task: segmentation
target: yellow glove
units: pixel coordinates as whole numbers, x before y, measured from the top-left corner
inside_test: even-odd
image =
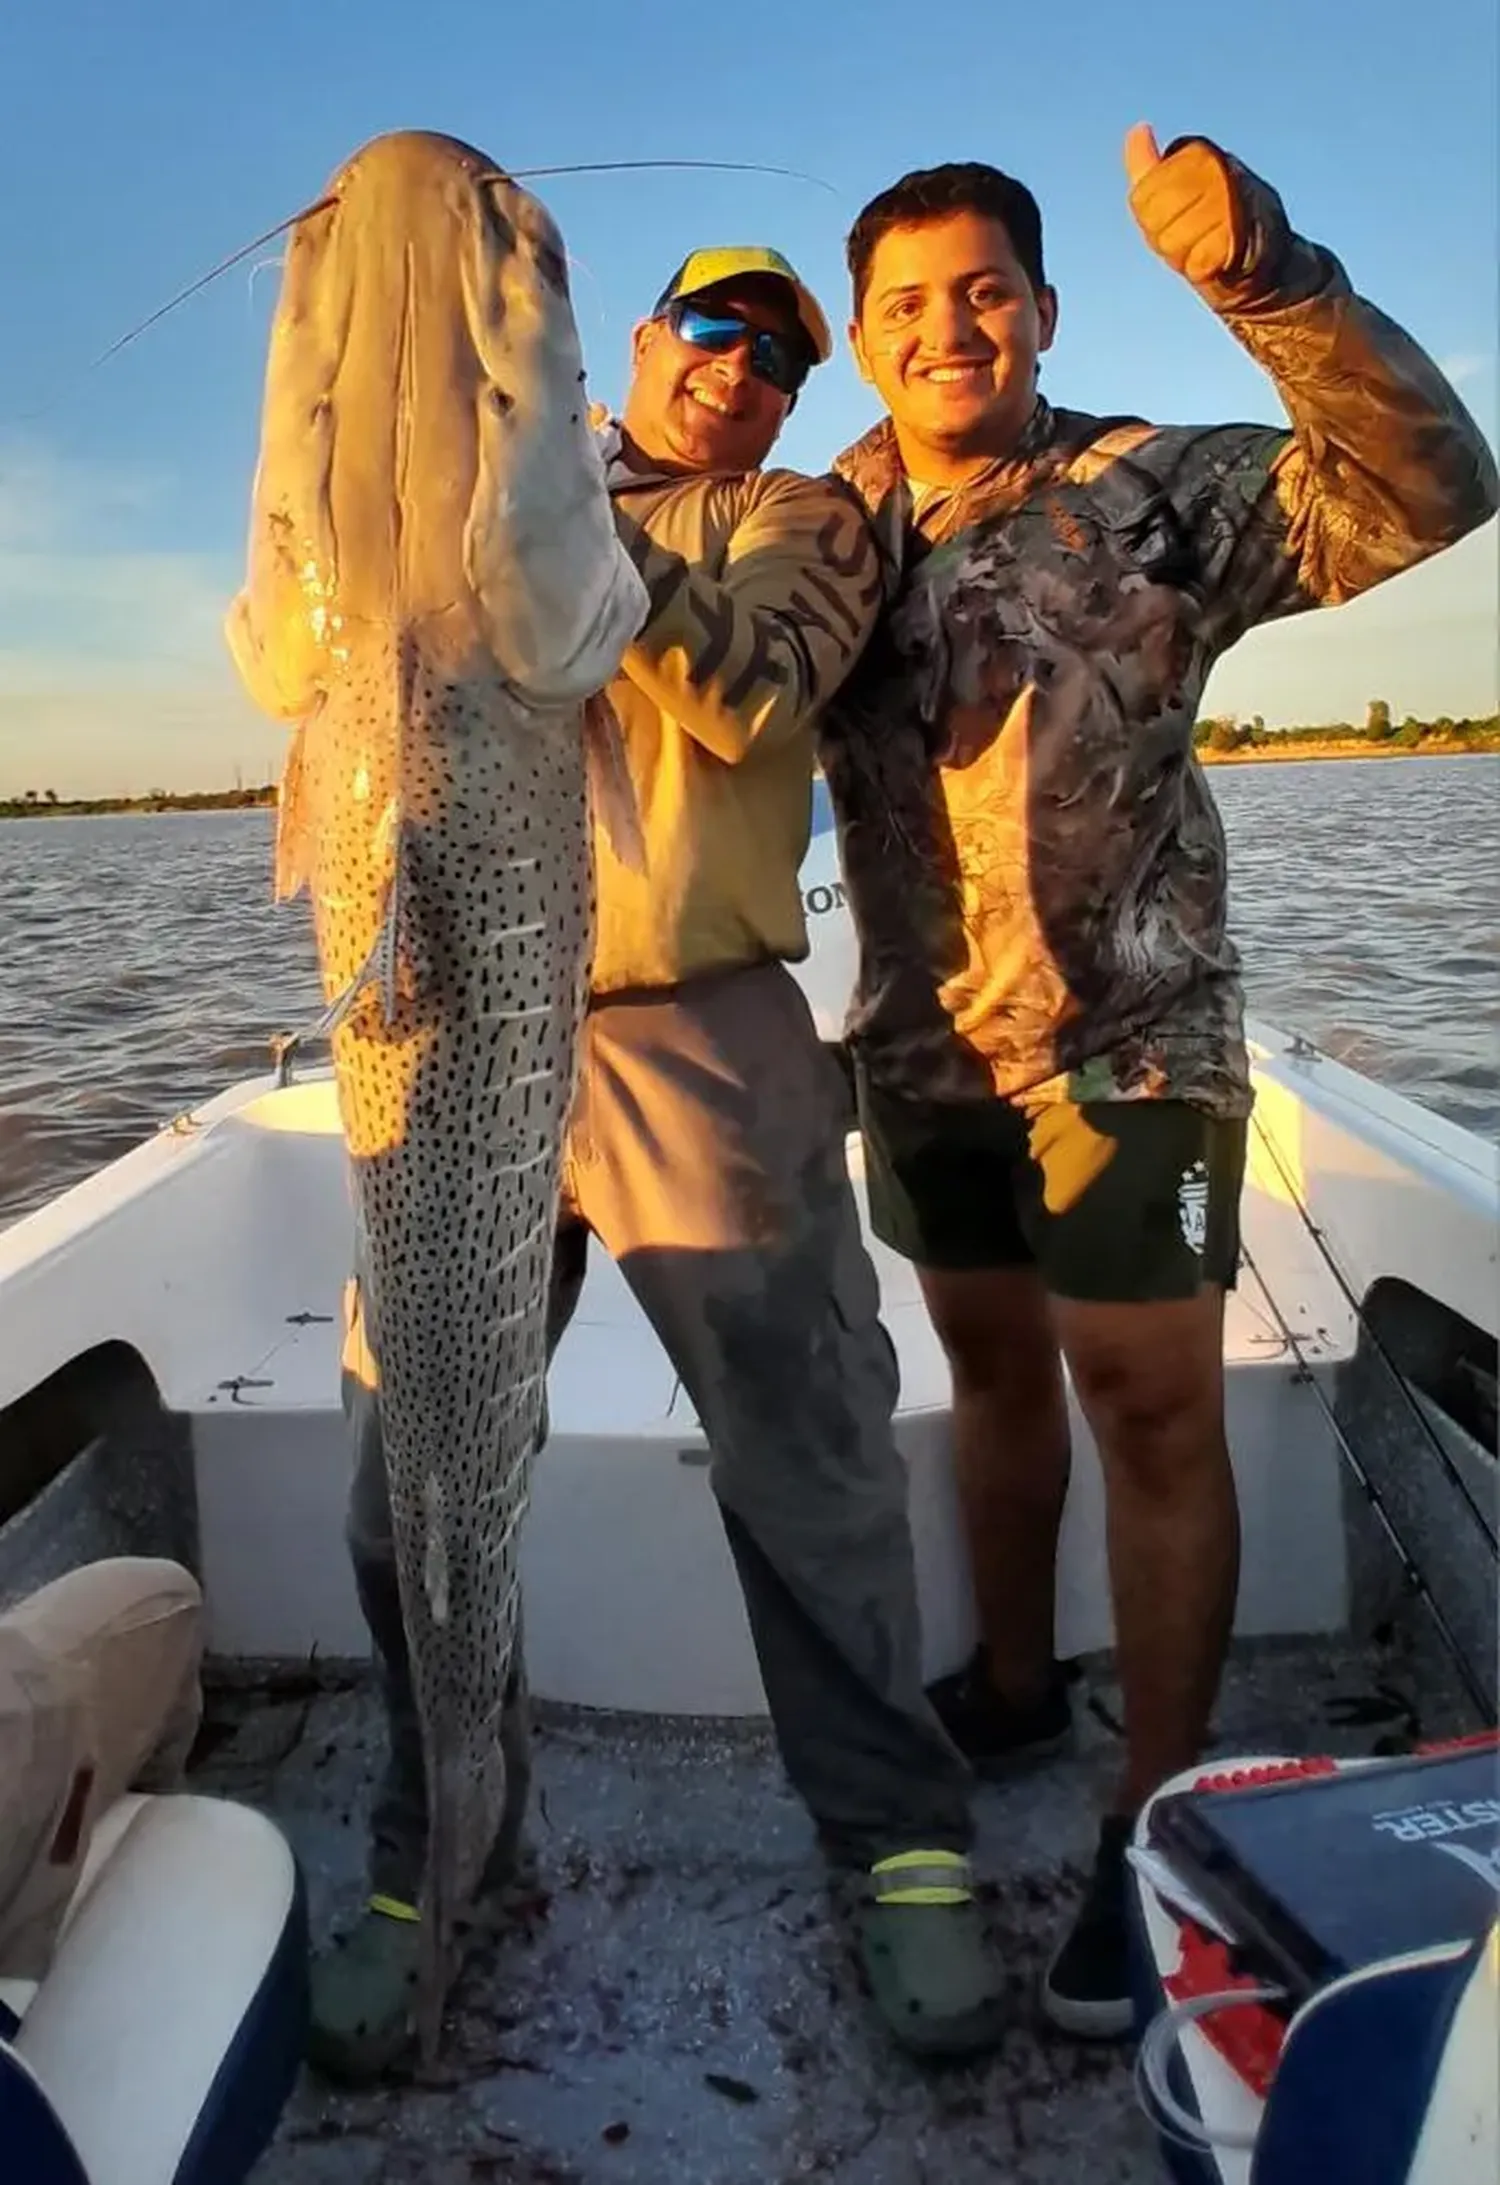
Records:
[[[1217,148],[1201,139],[1184,139],[1163,155],[1149,124],[1137,124],[1127,136],[1124,151],[1132,211],[1149,245],[1160,257],[1193,284],[1202,285],[1231,279],[1241,272],[1247,240],[1244,207],[1229,162]]]

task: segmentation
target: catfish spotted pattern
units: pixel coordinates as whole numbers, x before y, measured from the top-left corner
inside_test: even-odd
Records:
[[[355,1203],[360,1313],[378,1390],[401,1599],[422,1736],[429,1811],[417,2025],[425,2055],[436,2051],[459,1914],[478,1883],[505,1811],[501,1714],[516,1642],[518,1536],[542,1411],[546,1308],[564,1135],[592,943],[591,782],[619,782],[620,767],[589,768],[608,720],[593,704],[646,615],[647,595],[617,536],[587,411],[561,240],[544,209],[473,149],[437,135],[403,132],[365,146],[300,223],[289,248],[268,366],[246,585],[228,618],[229,645],[252,696],[295,729],[280,792],[277,892],[310,891]]]
[[[513,705],[498,674],[473,675],[457,686],[426,664],[414,644],[402,723],[404,837],[396,937],[396,1008],[387,1024],[378,985],[369,988],[332,1037],[358,1212],[358,1263],[366,1338],[379,1364],[383,1433],[409,1649],[427,1745],[431,1809],[451,1816],[457,1897],[466,1896],[496,1835],[505,1792],[499,1730],[516,1629],[518,1536],[544,1393],[546,1302],[559,1183],[560,1144],[573,1084],[576,1029],[584,1001],[592,912],[584,755],[576,723],[505,733]],[[347,805],[314,779],[304,785],[331,820],[314,899],[320,958],[330,999],[359,971],[377,924],[383,885],[359,826],[339,824]],[[353,673],[341,703],[377,727],[400,681],[392,660]],[[348,778],[336,735],[328,734],[310,762]]]

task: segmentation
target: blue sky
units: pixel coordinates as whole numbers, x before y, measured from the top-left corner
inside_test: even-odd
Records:
[[[662,157],[751,160],[810,171],[831,190],[773,177],[672,173],[566,177],[538,184],[568,238],[593,393],[614,402],[623,388],[630,325],[686,250],[704,241],[771,240],[793,256],[840,326],[847,315],[842,239],[861,202],[908,167],[953,157],[985,157],[1026,177],[1041,199],[1063,318],[1044,382],[1058,400],[1174,421],[1280,417],[1274,392],[1205,310],[1144,248],[1126,208],[1120,143],[1133,121],[1215,136],[1275,184],[1300,228],[1339,251],[1355,282],[1447,364],[1493,439],[1497,404],[1497,35],[1493,0],[1274,0],[1223,10],[1168,0],[1129,10],[1107,0],[1019,9],[988,0],[898,6],[887,0],[758,0],[751,7],[471,5],[464,0],[260,0],[249,10],[175,0],[56,0],[24,10],[16,0],[0,29],[0,242],[7,339],[0,346],[0,789],[106,793],[262,778],[279,765],[281,738],[237,697],[218,626],[238,578],[275,269],[240,266],[96,372],[87,360],[185,282],[316,194],[340,159],[378,130],[425,125],[471,138],[508,166]],[[1216,672],[1209,703],[1278,721],[1345,717],[1382,692],[1400,714],[1492,710],[1496,704],[1494,525],[1478,540],[1351,608],[1252,636]],[[876,414],[842,348],[811,384],[778,452],[815,469]]]

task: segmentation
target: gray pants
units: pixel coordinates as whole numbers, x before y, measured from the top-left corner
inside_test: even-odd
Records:
[[[925,1701],[905,1468],[891,1433],[898,1375],[845,1166],[845,1095],[798,986],[781,965],[759,965],[687,983],[666,993],[601,1001],[583,1026],[579,1092],[571,1122],[553,1277],[550,1337],[554,1349],[578,1301],[590,1231],[617,1260],[698,1411],[783,1762],[834,1860],[863,1865],[902,1849],[968,1849],[970,1775]],[[376,1394],[345,1376],[357,1452],[348,1530],[359,1592],[379,1662],[390,1723],[391,1761],[374,1816],[373,1887],[411,1900],[419,1882],[426,1819],[421,1750],[402,1627]],[[527,1777],[524,1682],[518,1675],[508,1734],[517,1789],[503,1834],[518,1833]]]

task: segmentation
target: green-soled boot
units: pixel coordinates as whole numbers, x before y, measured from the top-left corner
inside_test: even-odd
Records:
[[[356,1924],[313,1961],[310,1979],[311,2022],[307,2047],[308,2063],[330,2078],[351,2085],[366,2083],[398,2064],[416,2044],[414,2011],[421,1929],[416,1910],[390,1897],[372,1896]]]
[[[880,2018],[897,2042],[912,2054],[929,2058],[972,2056],[997,2047],[1010,2021],[1003,1971],[988,1939],[966,1859],[954,1852],[915,1850],[882,1860],[871,1867],[868,1891],[857,1918],[860,1953]]]
[[[310,2029],[306,2052],[308,2063],[331,2079],[350,2085],[364,2084],[403,2063],[416,2049],[415,2007],[421,1928],[416,1907],[398,1896],[373,1892],[355,1924],[314,1959],[310,1975]],[[523,1878],[530,1862],[524,1832],[532,1770],[528,1722],[523,1708],[511,1709],[500,1732],[507,1759],[507,1795],[500,1828],[481,1877],[475,1901],[457,1923],[456,1940],[460,1957],[469,1942],[503,1925],[506,1891]]]

